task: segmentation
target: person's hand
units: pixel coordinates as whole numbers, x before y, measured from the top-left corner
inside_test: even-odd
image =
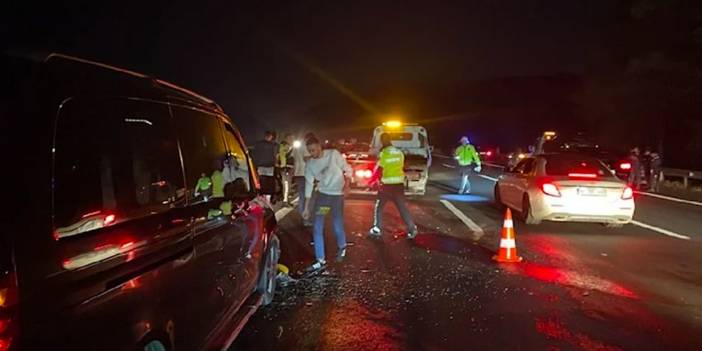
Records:
[[[479,165],[475,167],[474,170],[475,171],[479,173],[480,173],[482,169],[480,165]]]
[[[310,220],[310,213],[309,209],[305,209],[302,214],[303,219],[308,220]]]
[[[343,189],[343,193],[346,194],[347,194],[350,192],[351,188],[351,182],[350,178],[345,178]]]

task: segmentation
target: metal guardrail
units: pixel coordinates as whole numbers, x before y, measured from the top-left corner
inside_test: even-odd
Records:
[[[670,180],[669,177],[680,178],[682,179],[684,188],[687,189],[690,184],[689,180],[693,179],[702,181],[702,171],[695,171],[679,169],[669,168],[663,168],[661,171],[660,181]]]
[[[696,171],[683,169],[671,168],[662,168],[661,173],[659,177],[659,182],[675,180],[671,178],[681,179],[685,189],[688,189],[690,185],[690,179],[702,181],[702,171]],[[497,168],[505,168],[505,166],[494,162],[483,162],[485,165]],[[452,159],[452,157],[438,153],[437,154],[436,149],[433,155],[440,158]]]

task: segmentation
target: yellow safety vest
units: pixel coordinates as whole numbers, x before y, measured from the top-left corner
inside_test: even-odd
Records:
[[[381,182],[384,184],[404,184],[405,179],[404,168],[404,153],[393,145],[385,148],[380,152],[378,160],[379,166],[383,168]]]

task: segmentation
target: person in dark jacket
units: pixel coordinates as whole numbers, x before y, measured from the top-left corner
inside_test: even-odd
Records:
[[[630,152],[629,158],[631,165],[631,169],[628,181],[631,186],[636,190],[640,189],[642,177],[641,176],[643,172],[640,151],[639,147],[634,147]]]
[[[650,153],[649,159],[650,171],[648,175],[649,179],[648,183],[649,187],[649,191],[654,192],[659,192],[659,183],[661,172],[662,163],[662,159],[659,153],[654,151]]]
[[[276,193],[282,188],[282,184],[277,180],[275,170],[279,147],[275,140],[276,136],[275,132],[267,131],[264,136],[264,139],[256,142],[250,149],[251,156],[259,174],[262,185],[266,185],[265,188],[272,188],[276,189]]]

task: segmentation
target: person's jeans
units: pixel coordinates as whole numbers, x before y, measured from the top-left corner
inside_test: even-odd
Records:
[[[473,165],[469,165],[467,166],[459,166],[459,170],[461,177],[461,184],[459,189],[459,193],[470,193],[471,191],[470,176],[472,174],[473,170]]]
[[[294,182],[297,189],[298,199],[298,212],[302,215],[304,211],[305,207],[305,191],[306,181],[304,176],[295,176],[294,178]]]
[[[409,233],[415,229],[415,225],[412,219],[406,203],[403,184],[393,184],[391,185],[381,185],[375,205],[374,218],[373,226],[382,229],[382,213],[385,206],[388,202],[393,202],[397,208],[400,215],[407,227]]]
[[[315,253],[316,259],[320,261],[325,259],[324,236],[324,228],[326,215],[331,212],[333,228],[339,250],[346,248],[346,236],[344,228],[344,195],[330,195],[318,193],[314,203],[314,209],[315,219],[313,232]]]

